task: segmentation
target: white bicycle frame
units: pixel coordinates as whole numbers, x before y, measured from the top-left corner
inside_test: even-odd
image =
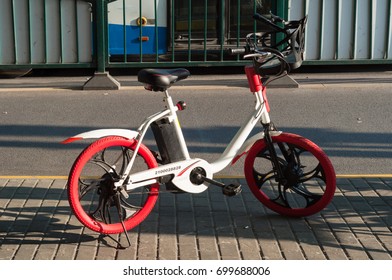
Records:
[[[265,87],[261,85],[260,76],[254,73],[253,66],[246,69],[250,89],[253,93],[256,99],[254,111],[249,115],[248,119],[242,126],[227,147],[223,153],[216,161],[209,163],[202,159],[197,158],[191,159],[189,153],[178,119],[177,112],[179,109],[174,103],[167,90],[165,93],[165,98],[167,105],[167,109],[156,113],[146,118],[136,131],[112,129],[104,130],[96,130],[80,134],[65,140],[64,143],[68,143],[79,139],[96,138],[117,135],[138,141],[134,153],[121,179],[114,185],[118,187],[125,186],[125,190],[129,191],[156,183],[159,183],[160,178],[170,175],[174,178],[170,181],[183,191],[191,193],[199,193],[205,191],[209,183],[195,184],[190,181],[191,172],[196,168],[202,168],[206,173],[205,177],[211,179],[213,175],[227,167],[230,163],[234,164],[242,155],[246,154],[255,142],[264,137],[264,133],[261,132],[248,139],[251,132],[260,119],[263,124],[269,124],[270,120],[265,92]],[[166,116],[173,123],[179,139],[179,147],[186,160],[166,164],[147,170],[130,174],[137,155],[138,151],[149,128],[152,123]],[[278,135],[282,132],[271,132]]]

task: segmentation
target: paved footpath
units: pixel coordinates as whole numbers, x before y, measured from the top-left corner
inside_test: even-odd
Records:
[[[124,250],[117,249],[117,241],[126,242],[124,235],[101,236],[83,227],[71,213],[67,199],[65,179],[12,179],[2,178],[0,182],[0,260],[7,260],[145,260],[149,259],[156,260],[300,260],[304,259],[315,260],[344,260],[348,259],[361,260],[388,260],[392,258],[392,178],[338,178],[338,188],[334,199],[327,209],[316,215],[310,217],[297,219],[282,217],[267,210],[255,199],[246,186],[244,179],[238,179],[244,186],[244,192],[238,196],[229,198],[223,196],[218,188],[213,187],[201,194],[195,195],[184,194],[178,195],[162,193],[154,210],[140,226],[130,231],[132,246]]]

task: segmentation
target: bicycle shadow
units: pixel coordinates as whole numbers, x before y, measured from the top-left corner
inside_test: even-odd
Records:
[[[370,132],[346,132],[333,129],[300,127],[277,127],[281,131],[294,133],[308,138],[324,149],[330,154],[334,156],[338,156],[342,154],[354,157],[392,157],[392,148],[388,146],[385,152],[385,146],[391,144],[392,134],[383,132],[378,133]],[[62,145],[61,141],[72,135],[96,129],[106,129],[111,127],[75,126],[48,126],[26,125],[4,125],[0,127],[0,137],[5,138],[0,140],[0,147],[4,148],[40,148],[46,150],[61,150],[80,149],[86,147],[92,140],[81,142],[77,142],[70,145]],[[183,132],[188,144],[189,151],[193,153],[221,153],[239,130],[240,126],[214,126],[212,127],[201,127],[195,128],[183,127]],[[155,142],[152,132],[148,131],[145,140],[148,145],[154,146]],[[261,131],[261,129],[256,129],[251,135]],[[378,153],[378,148],[384,149],[383,153]],[[19,141],[5,140],[10,137]]]
[[[40,148],[48,150],[55,149],[64,150],[85,147],[91,140],[70,145],[62,145],[60,142],[71,135],[97,129],[108,129],[111,127],[75,126],[7,125],[0,126],[0,137],[5,138],[0,140],[0,147],[7,148]],[[392,143],[391,140],[392,133],[356,132],[346,132],[333,129],[300,127],[277,127],[281,131],[294,133],[310,139],[324,149],[333,148],[330,152],[334,155],[338,156],[341,150],[348,151],[349,156],[351,146],[356,154],[358,149],[366,145],[374,147],[376,151],[378,146],[384,146]],[[183,132],[188,144],[190,152],[220,153],[239,130],[240,126],[229,126],[224,126],[200,127],[195,128],[183,127]],[[153,135],[149,130],[145,139],[148,144],[156,144]],[[366,156],[372,149],[367,149],[364,154],[358,156]],[[390,153],[376,155],[379,156],[391,157]],[[18,139],[18,141],[4,139],[10,137]],[[256,128],[252,135],[262,130]],[[126,126],[122,128],[128,129]]]
[[[23,248],[24,246],[31,245],[54,244],[52,245],[88,242],[94,239],[92,236],[82,234],[80,227],[72,222],[72,214],[67,202],[66,193],[64,187],[65,183],[57,184],[52,180],[39,180],[33,179],[23,180],[14,179],[10,180],[1,180],[6,182],[0,189],[0,200],[3,202],[0,208],[0,234],[2,238],[0,241],[0,246],[15,250],[19,247]]]
[[[230,198],[223,196],[219,188],[211,188],[200,194],[173,194],[162,192],[153,211],[140,225],[129,232],[132,245],[126,249],[118,249],[119,243],[126,244],[124,234],[119,235],[103,236],[84,228],[73,216],[67,203],[65,189],[51,189],[54,183],[49,181],[50,188],[33,186],[29,187],[8,182],[5,187],[0,188],[0,199],[9,201],[0,209],[1,217],[0,226],[1,242],[0,259],[11,259],[16,258],[29,259],[39,256],[40,250],[47,250],[49,246],[53,252],[47,258],[55,259],[65,244],[70,251],[62,256],[69,259],[89,259],[82,252],[93,250],[88,256],[95,258],[125,259],[178,259],[185,254],[191,259],[204,259],[208,257],[219,259],[226,257],[244,259],[297,259],[300,255],[293,252],[300,252],[310,259],[317,259],[321,257],[335,259],[346,259],[363,257],[387,259],[392,254],[382,244],[382,240],[388,240],[391,234],[392,217],[392,181],[342,179],[338,181],[338,189],[332,203],[320,213],[307,218],[291,218],[280,216],[265,208],[252,194],[241,179],[245,189],[239,196]],[[379,241],[380,245],[376,246],[367,240]],[[232,250],[239,254],[226,253]]]
[[[142,259],[151,256],[160,257],[155,253],[168,235],[178,240],[187,239],[196,247],[193,258],[202,258],[200,251],[207,249],[198,244],[200,237],[219,241],[213,245],[219,250],[229,245],[236,249],[248,246],[254,247],[257,252],[254,257],[263,257],[282,258],[285,242],[297,243],[306,245],[346,251],[351,253],[339,254],[337,258],[355,258],[355,253],[361,252],[376,259],[378,253],[385,258],[385,246],[367,247],[364,241],[351,242],[361,236],[364,240],[375,238],[374,242],[383,244],[391,233],[391,182],[385,182],[374,187],[374,182],[363,185],[363,181],[338,185],[340,191],[329,208],[318,215],[302,219],[289,219],[278,215],[266,209],[252,196],[245,192],[241,195],[241,199],[223,197],[219,190],[209,190],[206,194],[192,195],[184,194],[175,196],[171,194],[162,194],[157,205],[151,214],[141,225],[129,232],[133,241],[131,248],[121,251],[117,249],[118,242],[125,244],[124,236],[104,237],[85,229],[70,213],[64,188],[52,191],[49,187],[25,186],[21,183],[10,181],[0,189],[0,198],[9,201],[0,208],[1,217],[0,228],[1,236],[5,238],[0,242],[2,247],[11,246],[15,251],[30,245],[38,246],[68,244],[73,246],[74,250],[86,244],[95,248],[107,248],[115,258],[128,254],[134,259]],[[389,145],[392,133],[351,133],[326,129],[318,129],[299,127],[281,127],[285,131],[292,131],[309,138],[322,147],[329,156],[335,157],[392,159],[392,149]],[[87,143],[65,146],[58,143],[55,139],[61,139],[72,131],[84,131],[96,128],[88,127],[27,126],[21,126],[0,128],[0,135],[10,135],[18,139],[32,135],[40,138],[36,140],[16,141],[2,140],[0,144],[5,148],[14,148],[21,151],[25,148],[41,147],[37,152],[48,151],[57,152],[55,159],[62,158],[62,164],[69,159],[69,166],[76,157],[70,155],[70,150],[80,151]],[[192,139],[189,143],[190,152],[195,154],[218,155],[224,150],[224,144],[228,142],[238,129],[234,126],[183,129],[186,139]],[[52,201],[54,205],[29,207],[26,201]],[[365,196],[355,189],[357,183],[365,190],[374,190],[373,194]],[[267,250],[264,243],[271,243],[275,253]],[[181,243],[169,243],[172,248],[182,248]],[[147,144],[155,144],[150,134],[147,138]],[[177,251],[171,255],[174,259],[179,257]],[[239,240],[247,240],[247,244],[241,245]],[[78,256],[69,254],[68,259],[73,259]],[[302,245],[296,245],[296,249],[303,250]],[[40,137],[52,139],[42,142]],[[145,244],[159,244],[149,247]],[[62,151],[64,155],[59,155],[57,151]],[[13,156],[18,152],[13,149]],[[217,254],[215,258],[222,257]]]

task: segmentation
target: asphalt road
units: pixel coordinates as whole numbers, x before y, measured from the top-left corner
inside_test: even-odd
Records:
[[[19,80],[24,89],[17,85],[19,81],[14,81],[10,91],[4,84],[0,89],[0,176],[66,176],[73,161],[88,142],[65,145],[59,144],[63,139],[84,131],[101,128],[127,128],[136,129],[143,118],[163,108],[162,95],[143,90],[142,86],[135,87],[130,81],[124,89],[117,91],[83,91],[71,86],[71,81],[61,81],[57,83],[63,88],[47,86],[44,78],[38,83],[28,86]],[[392,174],[392,79],[388,79],[392,74],[384,73],[383,79],[367,75],[365,79],[357,75],[349,76],[314,76],[303,74],[296,77],[301,86],[297,89],[270,89],[268,95],[271,108],[271,118],[280,130],[299,134],[309,138],[323,148],[330,157],[338,174]],[[179,115],[191,155],[212,161],[216,159],[247,117],[254,104],[254,98],[245,87],[241,76],[226,77],[229,86],[214,83],[214,77],[206,76],[200,79],[194,76],[194,83],[173,87],[172,92],[174,100],[185,100],[189,107]],[[223,170],[221,175],[242,175],[241,161],[237,166]],[[150,134],[146,143],[150,145],[155,143]],[[74,84],[84,81],[78,78]]]

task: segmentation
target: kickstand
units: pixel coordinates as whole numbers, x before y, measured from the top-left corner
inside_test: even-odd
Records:
[[[124,223],[123,219],[123,215],[121,210],[120,199],[120,194],[118,191],[115,197],[116,206],[118,211],[118,215],[123,229],[125,235],[128,243],[128,246],[124,247],[126,246],[121,245],[120,241],[119,243],[118,249],[125,249],[131,246],[131,244],[129,236]]]

